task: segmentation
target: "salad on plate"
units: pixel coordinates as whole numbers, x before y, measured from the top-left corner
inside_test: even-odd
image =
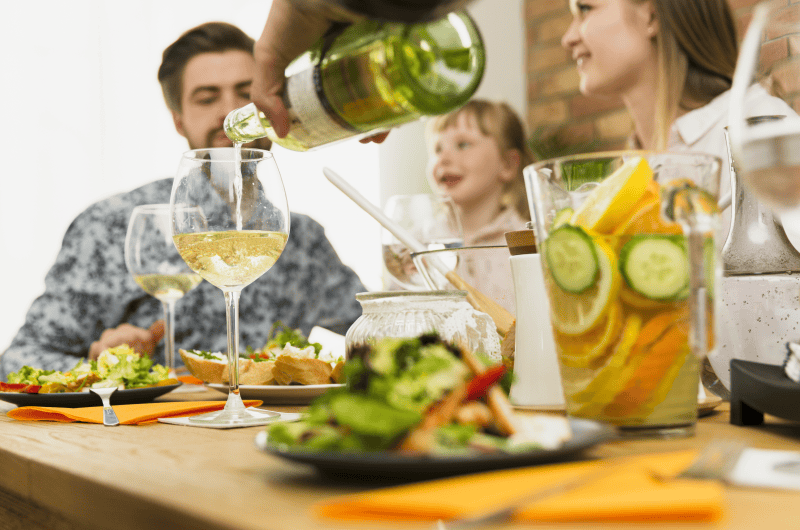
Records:
[[[116,387],[120,389],[130,389],[177,384],[177,380],[169,378],[167,367],[152,362],[149,357],[141,355],[127,345],[122,345],[102,351],[97,360],[81,360],[71,369],[65,372],[24,366],[16,372],[9,373],[7,383],[0,382],[0,391],[37,394],[79,392],[88,392],[90,387]]]
[[[506,369],[502,364],[491,365],[473,353],[444,341],[434,332],[411,339],[382,339],[377,342],[354,347],[343,369],[347,386],[330,390],[313,402],[298,422],[273,424],[267,428],[267,444],[280,450],[314,452],[368,452],[391,451],[400,453],[444,455],[505,452],[510,453],[560,447],[571,436],[570,423],[562,416],[515,414],[502,387]]]

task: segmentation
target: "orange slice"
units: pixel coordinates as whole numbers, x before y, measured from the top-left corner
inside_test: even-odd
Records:
[[[640,348],[633,355],[641,355],[642,359],[623,391],[616,395],[611,403],[604,407],[603,412],[607,417],[620,418],[632,415],[648,401],[668,374],[672,374],[673,380],[677,375],[679,369],[688,351],[688,323],[680,321],[673,321],[657,341],[648,347]],[[642,340],[637,340],[637,344],[641,344]]]
[[[608,234],[626,218],[632,209],[645,193],[649,182],[653,181],[653,172],[644,158],[637,156],[626,160],[619,168],[606,178],[591,192],[577,209],[570,220],[570,224],[580,226],[601,233]]]
[[[613,235],[632,235],[646,233],[681,234],[683,229],[676,223],[666,221],[661,214],[661,199],[659,185],[651,180],[644,195],[633,207],[629,216],[620,222],[613,230]]]
[[[588,367],[605,353],[607,349],[618,337],[622,328],[622,308],[620,302],[613,302],[602,325],[584,334],[577,336],[570,336],[556,332],[555,340],[559,347],[559,353],[561,361],[564,365],[577,368],[583,368]]]
[[[572,395],[570,399],[574,402],[584,404],[576,411],[577,415],[587,417],[596,417],[615,395],[623,390],[638,365],[630,360],[631,351],[641,329],[642,319],[638,314],[631,314],[626,319],[620,339],[613,347],[613,352],[606,363],[583,389]]]

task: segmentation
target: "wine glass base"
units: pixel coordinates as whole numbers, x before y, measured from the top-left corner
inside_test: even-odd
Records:
[[[190,417],[188,422],[207,425],[240,425],[255,426],[268,424],[280,417],[280,413],[260,410],[259,411],[249,410],[245,407],[238,393],[229,393],[225,407],[221,410],[196,416]]]

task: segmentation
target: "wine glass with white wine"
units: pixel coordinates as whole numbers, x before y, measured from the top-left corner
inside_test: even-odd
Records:
[[[146,292],[162,302],[164,311],[165,333],[165,361],[171,377],[175,377],[175,343],[174,336],[175,314],[175,305],[184,295],[202,282],[200,275],[190,269],[178,253],[173,242],[172,236],[169,204],[148,204],[135,207],[131,215],[126,236],[124,252],[126,265],[137,284]],[[199,208],[187,208],[183,215],[196,218],[199,225],[203,223],[203,214]]]
[[[171,194],[173,239],[178,251],[189,267],[211,284],[221,289],[224,295],[227,315],[229,394],[224,410],[189,418],[194,423],[216,425],[257,425],[267,423],[278,414],[246,409],[239,394],[239,338],[238,325],[240,292],[270,269],[280,256],[288,240],[290,225],[290,215],[283,183],[271,152],[254,149],[242,149],[238,146],[233,148],[202,149],[189,151],[182,156]],[[196,218],[185,214],[185,207],[202,207],[207,224],[198,223]]]

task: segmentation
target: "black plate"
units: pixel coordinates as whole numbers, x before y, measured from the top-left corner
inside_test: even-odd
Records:
[[[463,456],[408,456],[392,453],[347,453],[292,451],[283,450],[269,445],[267,431],[261,431],[256,437],[255,442],[258,448],[266,452],[291,461],[312,465],[322,474],[337,478],[362,477],[415,480],[550,463],[568,460],[578,456],[584,450],[613,437],[616,433],[612,427],[591,420],[569,419],[574,436],[557,449],[544,449],[512,454],[486,454]]]
[[[0,400],[6,401],[21,406],[65,407],[70,408],[92,406],[102,406],[102,399],[96,394],[87,391],[78,392],[43,394],[33,394],[6,392],[0,392]],[[131,389],[117,390],[111,397],[111,405],[146,403],[179,387],[182,383],[177,384]]]

